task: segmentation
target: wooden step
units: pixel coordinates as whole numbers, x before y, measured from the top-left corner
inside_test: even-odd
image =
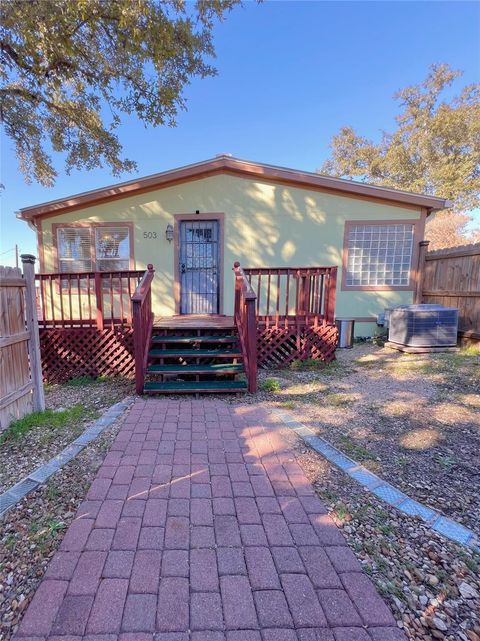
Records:
[[[149,394],[162,393],[168,394],[177,393],[235,393],[247,391],[247,383],[244,381],[211,380],[213,381],[175,381],[159,382],[149,381],[144,384],[144,392]]]
[[[160,365],[156,364],[150,365],[147,369],[147,374],[179,374],[183,375],[198,374],[210,374],[214,375],[221,374],[236,374],[244,372],[244,364],[239,364],[222,363],[220,364],[212,364],[166,365]]]
[[[155,335],[152,338],[152,343],[155,344],[187,343],[233,343],[238,341],[238,336],[232,335],[211,335],[193,336],[169,335],[165,336]]]
[[[217,330],[232,331],[235,327],[235,323],[232,316],[198,314],[196,315],[191,314],[169,317],[157,317],[154,321],[154,329],[175,330],[182,330],[184,329],[193,331],[196,330]]]
[[[166,358],[177,357],[190,358],[201,357],[224,358],[238,358],[242,356],[240,349],[167,349],[163,350],[154,348],[149,351],[149,357],[154,358]]]

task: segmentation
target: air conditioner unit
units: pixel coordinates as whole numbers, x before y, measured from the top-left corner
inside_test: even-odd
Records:
[[[440,305],[430,304],[418,304],[397,307],[389,310],[388,318],[389,332],[389,341],[396,344],[414,347],[456,347],[458,327],[458,310],[454,308],[448,308]]]

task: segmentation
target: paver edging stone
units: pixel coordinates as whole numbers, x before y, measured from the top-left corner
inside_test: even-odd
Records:
[[[423,521],[435,532],[463,546],[480,550],[480,543],[475,532],[435,510],[413,499],[394,486],[382,479],[348,456],[324,439],[316,434],[314,430],[293,418],[289,413],[273,408],[272,412],[290,429],[303,439],[307,444],[354,480],[379,499],[409,516],[417,516]]]
[[[31,492],[35,490],[80,453],[84,448],[98,437],[105,429],[109,427],[134,403],[134,397],[128,397],[110,407],[78,437],[54,457],[36,469],[0,495],[0,518],[13,506]]]

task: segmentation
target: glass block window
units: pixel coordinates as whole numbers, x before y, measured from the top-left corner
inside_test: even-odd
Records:
[[[121,271],[130,269],[130,227],[119,225],[118,227],[108,226],[80,227],[57,227],[57,243],[59,272],[70,273],[100,271]]]
[[[388,224],[384,225],[352,224],[348,226],[347,237],[347,263],[346,286],[408,286],[410,281],[410,272],[412,257],[414,229],[414,224]]]

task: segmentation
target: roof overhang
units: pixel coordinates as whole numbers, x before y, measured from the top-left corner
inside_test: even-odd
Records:
[[[171,186],[179,183],[197,180],[217,174],[229,174],[310,189],[330,192],[390,202],[396,204],[425,208],[429,213],[447,208],[451,205],[447,200],[426,195],[413,193],[324,175],[242,160],[226,155],[222,155],[211,159],[179,168],[155,174],[142,178],[121,183],[20,209],[16,216],[22,220],[32,221],[38,217],[58,215],[72,210],[84,208],[105,202]]]

